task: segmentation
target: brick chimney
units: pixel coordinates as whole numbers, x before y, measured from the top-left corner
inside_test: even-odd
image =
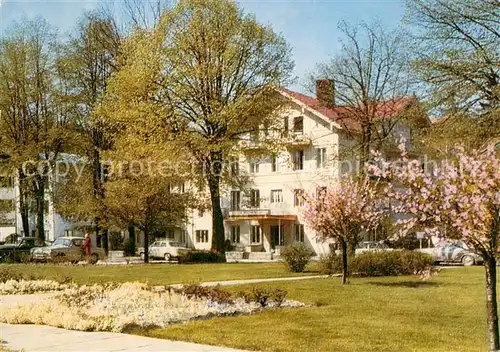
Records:
[[[335,105],[335,96],[334,81],[329,79],[321,79],[316,81],[316,96],[317,100],[321,106],[329,108],[333,108]]]

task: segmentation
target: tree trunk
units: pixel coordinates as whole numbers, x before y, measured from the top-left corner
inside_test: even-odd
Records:
[[[352,257],[355,256],[355,250],[358,244],[358,236],[353,236],[347,243],[347,250],[348,256]]]
[[[147,224],[144,228],[144,263],[149,263],[149,230]]]
[[[360,143],[359,168],[359,177],[362,178],[365,174],[365,166],[368,161],[370,157],[370,149],[372,141],[372,126],[368,123],[364,122],[365,126],[362,129],[362,134]]]
[[[211,198],[212,214],[212,249],[214,249],[221,253],[224,253],[224,244],[225,240],[224,221],[220,201],[220,181],[222,169],[222,154],[219,152],[212,152],[210,157],[207,162],[208,181]]]
[[[129,238],[129,245],[128,252],[129,250],[129,255],[135,255],[136,250],[135,243],[136,239],[135,234],[135,228],[133,224],[129,224],[128,228]]]
[[[108,255],[109,249],[108,233],[108,229],[105,229],[102,234],[101,241],[102,242],[104,251],[105,251],[106,255]]]
[[[18,170],[19,180],[19,201],[20,213],[21,217],[24,236],[30,236],[29,219],[29,212],[28,193],[25,176],[21,168]]]
[[[495,352],[500,350],[499,327],[498,323],[497,300],[496,286],[497,274],[496,260],[493,255],[489,255],[485,260],[484,267],[485,265],[486,287],[486,304],[487,316],[488,338],[488,347],[490,352]]]
[[[93,191],[96,202],[100,205],[104,197],[104,178],[102,174],[102,167],[100,159],[100,151],[95,147],[93,157]],[[97,242],[105,251],[107,255],[108,252],[108,233],[106,228],[102,232],[101,223],[101,216],[95,216],[94,220],[96,236],[97,236]]]
[[[95,216],[94,221],[95,226],[94,229],[96,237],[96,247],[102,248],[102,240],[100,232],[100,218]]]
[[[43,176],[36,176],[37,183],[36,188],[37,220],[36,225],[37,227],[36,236],[43,241],[45,240],[44,214],[45,214],[45,181]]]
[[[342,284],[346,284],[347,283],[348,271],[348,261],[347,248],[347,244],[345,240],[343,239],[341,240],[342,254],[342,263],[343,267],[342,272]]]

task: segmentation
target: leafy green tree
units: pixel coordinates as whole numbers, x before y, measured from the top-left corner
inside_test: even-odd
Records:
[[[67,97],[75,108],[78,135],[73,151],[85,157],[93,173],[84,173],[83,177],[90,177],[90,180],[84,178],[78,179],[82,186],[74,185],[76,191],[89,192],[86,182],[90,182],[92,186],[90,191],[93,197],[82,194],[79,198],[90,202],[83,207],[93,220],[97,237],[107,251],[106,214],[101,207],[105,197],[105,177],[103,173],[102,152],[112,147],[112,140],[109,132],[113,129],[102,116],[95,112],[101,102],[106,90],[108,79],[118,68],[117,57],[120,49],[121,37],[114,19],[105,13],[101,12],[91,12],[84,15],[78,25],[74,35],[69,42],[65,44],[59,62],[65,73],[65,83],[72,88]],[[69,202],[61,206],[65,214],[73,218]],[[82,213],[82,203],[73,203],[75,216]],[[64,196],[57,198],[64,201]],[[101,233],[104,237],[101,242]]]
[[[62,85],[58,82],[59,68],[56,64],[57,40],[56,34],[44,20],[39,19],[31,21],[24,21],[13,26],[0,41],[0,133],[3,151],[9,156],[6,160],[10,168],[16,172],[19,181],[20,197],[20,209],[24,234],[30,234],[28,219],[32,210],[30,205],[35,203],[34,210],[36,212],[37,236],[43,239],[45,234],[44,226],[45,198],[49,185],[47,176],[53,168],[68,139],[69,128],[71,121],[66,112],[66,106],[62,97]]]

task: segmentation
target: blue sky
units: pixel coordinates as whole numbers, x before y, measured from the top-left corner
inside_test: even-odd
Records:
[[[244,0],[239,2],[248,12],[253,12],[261,23],[271,24],[276,31],[283,34],[292,47],[295,64],[295,74],[299,79],[291,88],[296,90],[303,91],[301,83],[309,72],[313,70],[317,63],[325,61],[339,49],[339,40],[340,34],[337,28],[338,22],[342,20],[355,24],[364,21],[369,22],[375,19],[389,29],[397,28],[404,13],[404,0],[382,0],[362,1],[350,0],[296,1],[256,1]],[[0,0],[0,28],[6,28],[15,20],[23,16],[32,17],[39,15],[43,17],[51,24],[62,32],[68,32],[74,27],[78,18],[84,11],[98,7],[100,0]]]

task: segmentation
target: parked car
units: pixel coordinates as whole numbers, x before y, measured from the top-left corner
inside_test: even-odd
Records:
[[[33,248],[42,247],[46,245],[44,241],[38,238],[32,237],[25,237],[21,238],[18,238],[18,242],[14,243],[5,244],[0,246],[0,262],[5,261],[19,262],[25,257],[30,258],[30,253]]]
[[[35,248],[31,251],[32,259],[35,261],[67,261],[75,263],[86,259],[82,246],[84,241],[84,237],[59,237],[49,246],[39,248]],[[95,264],[99,260],[105,258],[105,252],[103,248],[93,247],[91,249],[91,262]]]
[[[168,261],[172,258],[176,258],[179,256],[179,252],[189,250],[185,245],[179,242],[163,240],[158,240],[154,242],[149,246],[149,258],[160,258]],[[138,247],[138,253],[143,260],[145,255],[144,247]]]
[[[359,243],[357,248],[355,250],[355,254],[358,254],[369,251],[392,251],[393,249],[388,246],[382,241],[376,242],[378,241],[365,241],[360,243]]]
[[[372,251],[392,251],[393,249],[388,246],[382,241],[379,242],[375,241],[363,241],[358,244],[355,250],[355,254],[358,255],[365,252]],[[336,251],[335,249],[335,254],[340,255],[342,254],[341,250],[337,249]]]
[[[446,243],[442,245],[439,245],[433,248],[417,249],[415,250],[420,252],[430,254],[434,259],[436,263],[445,263],[462,264],[465,266],[471,266],[475,264],[482,264],[484,260],[483,260],[482,256],[467,248],[465,244],[461,242],[456,242],[454,243]]]

